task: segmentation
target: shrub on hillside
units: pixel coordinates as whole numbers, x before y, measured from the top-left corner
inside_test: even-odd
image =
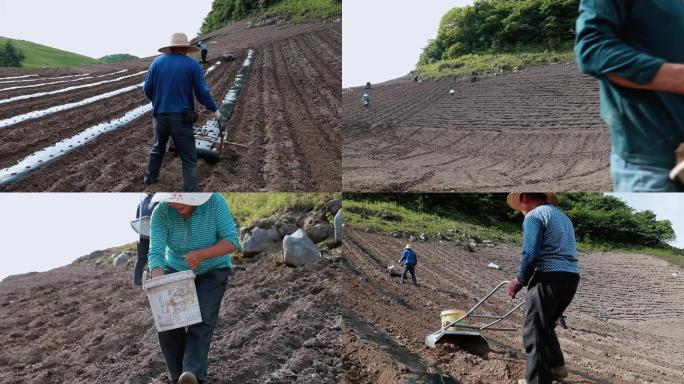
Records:
[[[22,63],[25,59],[23,52],[14,46],[11,41],[7,41],[4,45],[0,51],[0,67],[21,67]]]

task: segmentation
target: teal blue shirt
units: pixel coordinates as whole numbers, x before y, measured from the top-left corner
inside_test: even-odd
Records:
[[[239,238],[230,209],[222,196],[215,192],[206,203],[196,207],[192,214],[187,221],[173,208],[167,203],[161,202],[154,210],[151,217],[151,225],[150,248],[148,256],[150,270],[168,267],[178,271],[184,271],[190,269],[184,259],[184,255],[193,250],[210,247],[222,240],[230,241],[238,250],[240,247]],[[232,262],[230,253],[225,255],[208,259],[202,262],[194,271],[197,276],[215,269],[232,268]]]
[[[684,63],[684,0],[582,0],[580,4],[580,15],[577,22],[577,37],[575,51],[580,70],[600,79],[601,116],[610,127],[613,150],[625,160],[636,164],[656,166],[669,169],[676,164],[674,151],[684,140],[684,96],[672,93],[637,90],[620,87],[609,82],[605,75],[620,76],[638,84],[650,83],[664,62]]]

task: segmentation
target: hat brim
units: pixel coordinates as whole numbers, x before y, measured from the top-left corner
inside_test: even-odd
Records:
[[[175,203],[187,205],[192,206],[199,206],[206,203],[212,197],[212,193],[155,193],[150,203],[164,202],[169,203]]]
[[[186,48],[188,49],[188,53],[191,53],[198,52],[200,49],[194,46],[188,45],[175,45],[173,46],[169,46],[163,47],[158,50],[161,53],[171,53],[171,48]]]
[[[534,193],[532,192],[512,192],[507,197],[507,203],[509,207],[516,211],[520,211],[520,196],[524,193]],[[558,207],[559,201],[556,192],[544,192],[546,199],[547,203],[551,204]]]

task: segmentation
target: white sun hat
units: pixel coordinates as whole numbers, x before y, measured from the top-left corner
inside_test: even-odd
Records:
[[[207,202],[211,197],[213,193],[155,193],[151,201],[151,203],[161,202],[176,203],[193,206],[199,206]]]
[[[172,47],[187,48],[189,52],[197,52],[200,50],[195,46],[191,46],[188,39],[187,35],[184,33],[174,33],[171,38],[170,44],[166,46],[159,49],[158,51],[162,53],[170,53]]]

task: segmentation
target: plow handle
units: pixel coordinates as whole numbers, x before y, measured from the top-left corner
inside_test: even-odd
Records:
[[[469,316],[488,299],[502,287],[508,284],[510,281],[502,281],[491,291],[484,297],[464,315],[458,319],[452,322],[441,328],[438,332],[442,332],[461,321]],[[478,328],[481,330],[486,329],[498,323],[506,318],[516,310],[522,306],[525,301],[520,303],[507,313],[496,320],[484,326]]]

